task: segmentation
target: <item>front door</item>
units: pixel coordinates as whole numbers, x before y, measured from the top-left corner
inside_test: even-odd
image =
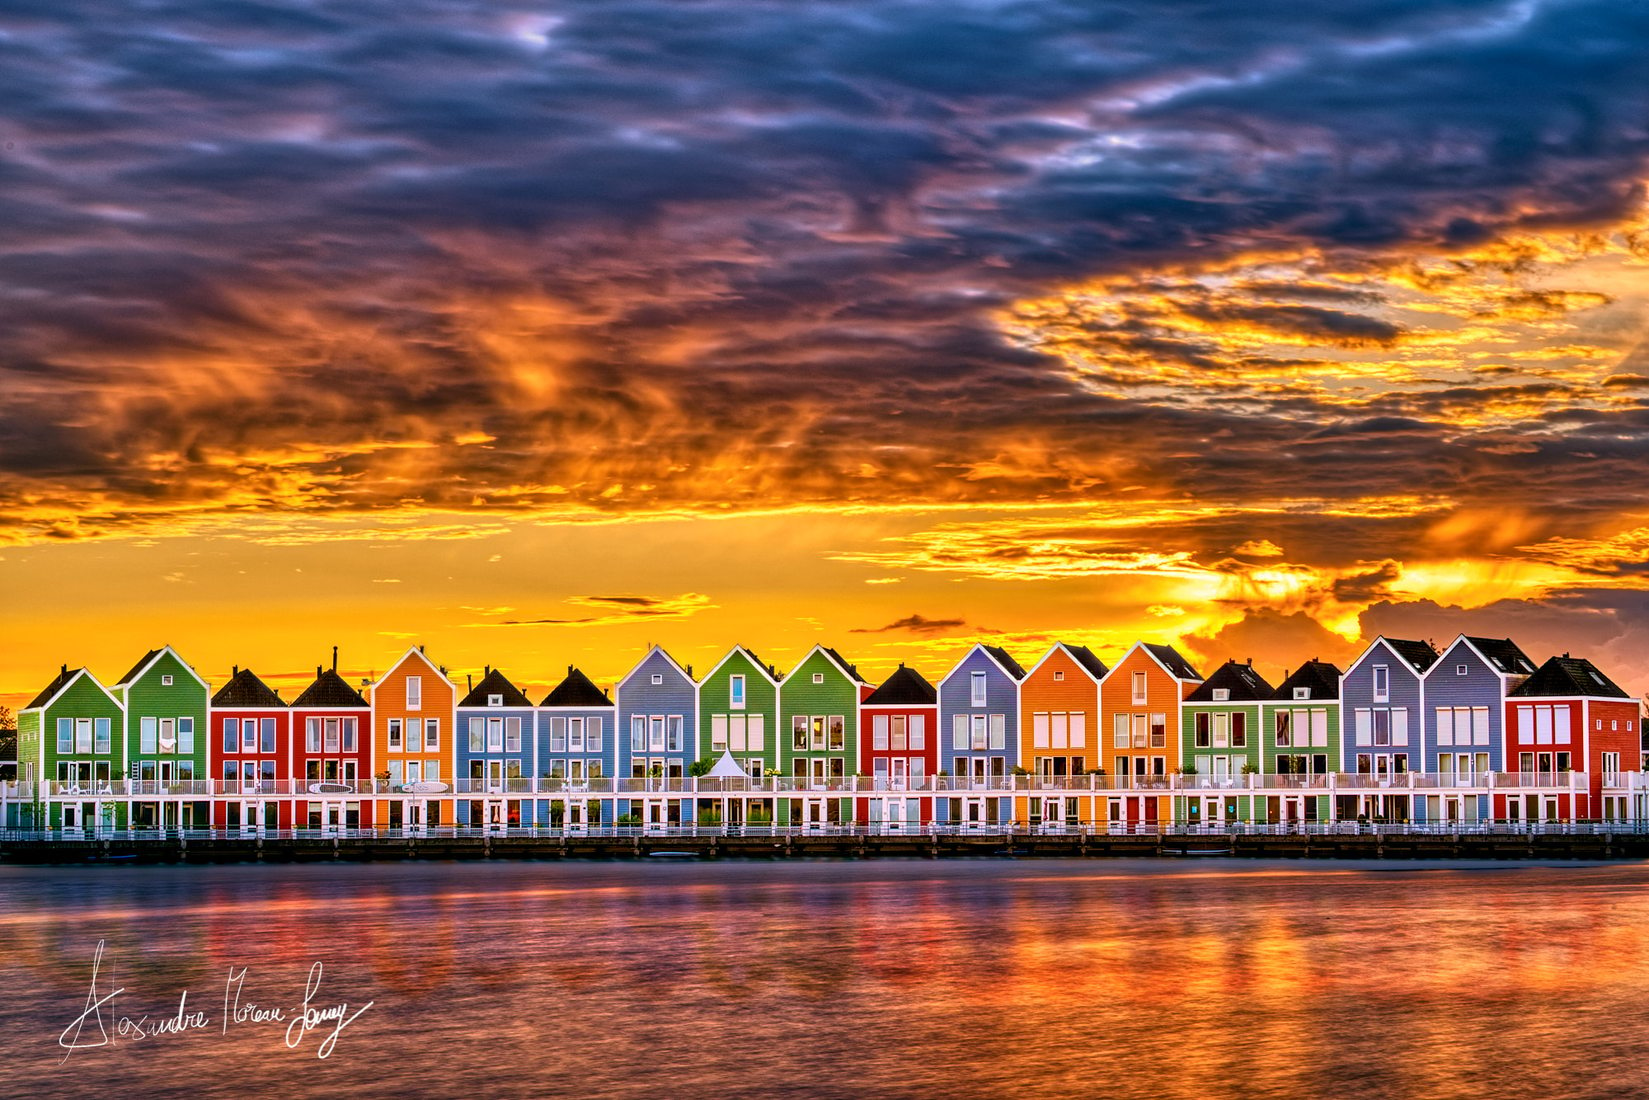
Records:
[[[245,801],[240,804],[240,830],[243,835],[256,835],[261,834],[263,827],[263,809],[264,803],[260,801]]]
[[[581,799],[569,799],[566,804],[564,820],[564,826],[568,832],[577,833],[585,833],[587,820],[587,806],[585,801]]]
[[[501,792],[504,788],[503,760],[488,760],[486,764],[487,791],[492,792]],[[488,820],[490,826],[492,818],[489,810]]]
[[[62,827],[67,832],[79,832],[82,827],[82,820],[79,803],[63,803],[62,808]]]
[[[408,831],[418,834],[424,834],[427,829],[427,804],[425,800],[419,799],[405,801],[404,816],[405,827]]]
[[[505,801],[500,799],[490,799],[486,801],[484,818],[486,830],[490,832],[503,832],[507,826],[506,809]]]
[[[806,828],[811,831],[821,831],[828,822],[828,818],[824,799],[806,799],[804,805],[804,823]]]
[[[908,760],[904,758],[892,758],[890,762],[890,784],[892,790],[905,790],[908,784]]]
[[[1041,830],[1045,833],[1059,833],[1064,831],[1065,819],[1065,805],[1066,799],[1059,797],[1050,797],[1042,799],[1042,815]]]
[[[897,833],[904,831],[906,816],[906,807],[904,798],[892,798],[883,800],[883,815],[884,832]]]
[[[985,799],[980,798],[968,798],[963,800],[963,824],[966,829],[975,830],[983,828],[986,823]]]

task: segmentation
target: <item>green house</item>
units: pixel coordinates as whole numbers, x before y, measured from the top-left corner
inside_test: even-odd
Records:
[[[34,802],[17,805],[6,824],[16,827],[83,828],[118,828],[126,826],[126,809],[121,782],[125,775],[124,718],[121,702],[85,668],[70,670],[65,664],[58,675],[18,715],[18,778],[34,785]]]
[[[851,799],[828,797],[829,792],[848,790],[847,783],[858,771],[858,704],[871,689],[854,667],[830,647],[816,646],[780,683],[779,702],[781,737],[779,771],[790,778],[793,791],[783,809],[785,823],[815,826],[852,822]]]
[[[127,779],[133,781],[132,824],[138,828],[209,827],[209,771],[207,765],[207,710],[210,691],[206,682],[168,646],[148,652],[112,689],[124,708]]]
[[[1286,677],[1271,700],[1262,705],[1261,733],[1266,771],[1281,777],[1277,782],[1298,785],[1301,794],[1272,799],[1261,821],[1273,822],[1328,820],[1330,795],[1321,787],[1327,774],[1337,770],[1341,759],[1341,669],[1330,663],[1312,659]]]
[[[1248,664],[1229,660],[1186,696],[1181,708],[1183,790],[1181,819],[1194,825],[1252,820],[1253,803],[1247,792],[1247,774],[1261,770],[1261,711],[1263,703],[1273,697],[1275,689]]]
[[[744,646],[734,646],[699,683],[698,761],[702,767],[713,766],[728,754],[745,774],[756,780],[779,773],[780,734],[778,702],[779,682],[775,670]],[[731,822],[736,824],[772,822],[774,809],[769,799],[727,803],[728,815],[748,813],[750,819]],[[700,805],[701,821],[717,824],[722,806],[707,801]]]

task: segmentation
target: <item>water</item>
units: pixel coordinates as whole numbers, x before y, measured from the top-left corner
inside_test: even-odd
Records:
[[[1309,864],[1242,861],[890,861],[763,864],[447,864],[172,868],[0,869],[0,1090],[7,1094],[482,1096],[937,1096],[1278,1097],[1621,1096],[1649,1095],[1649,865]],[[174,1016],[181,993],[210,1019],[202,1030],[64,1052],[58,1036],[86,1005],[97,941],[106,941],[98,991],[124,988],[103,1019]],[[374,1002],[341,1032],[329,1058],[316,1058],[322,1027],[288,1050],[282,1023],[222,1024],[229,968],[247,968],[240,1000],[294,1012],[314,962],[324,966],[313,1005]],[[80,1030],[82,1044],[99,1036],[95,1021]]]

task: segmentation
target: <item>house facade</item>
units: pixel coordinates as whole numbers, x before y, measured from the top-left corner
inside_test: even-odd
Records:
[[[1639,702],[1588,660],[1564,655],[1550,659],[1509,693],[1505,705],[1506,753],[1509,775],[1502,777],[1493,796],[1493,817],[1512,822],[1544,822],[1595,819],[1620,822],[1632,813],[1625,796],[1605,794],[1605,788],[1618,785],[1623,773],[1641,771]],[[1571,780],[1573,771],[1586,773],[1586,787],[1577,790]]]
[[[1341,671],[1335,665],[1312,658],[1284,678],[1271,699],[1261,706],[1261,731],[1264,773],[1280,777],[1276,782],[1300,784],[1300,794],[1267,796],[1265,821],[1272,823],[1314,822],[1330,818],[1330,794],[1326,793],[1326,776],[1338,770],[1341,757],[1341,717],[1340,694]]]
[[[1475,786],[1478,776],[1505,770],[1505,704],[1507,696],[1537,669],[1533,662],[1511,640],[1461,636],[1456,638],[1427,672],[1424,687],[1423,770],[1435,774],[1442,793],[1428,794],[1416,808],[1419,819],[1431,821],[1480,820],[1489,814],[1489,796],[1449,794],[1447,787]]]
[[[208,745],[209,776],[222,782],[221,791],[226,797],[212,804],[213,827],[235,830],[261,830],[293,827],[293,803],[289,795],[294,762],[290,708],[252,670],[234,667],[231,678],[212,696]]]
[[[134,782],[131,821],[136,828],[205,828],[211,826],[206,742],[207,716],[210,690],[207,684],[169,645],[145,654],[112,689],[122,704],[128,778]]]
[[[527,796],[523,813],[523,794],[531,794],[530,780],[538,770],[534,757],[536,712],[530,699],[499,670],[486,665],[482,677],[457,704],[455,746],[457,778],[455,785],[460,797],[459,821],[474,827],[501,828],[518,827],[533,820],[532,799]]]
[[[1042,786],[1051,791],[1102,767],[1099,689],[1108,668],[1088,647],[1057,641],[1024,676],[1019,688],[1020,765]],[[1076,825],[1085,814],[1091,817],[1094,800],[1058,793],[1036,793],[1015,807],[1015,819],[1029,821],[1033,828]]]
[[[1114,795],[1108,796],[1105,817],[1110,826],[1153,826],[1168,819],[1172,808],[1165,796],[1155,792],[1167,789],[1167,777],[1181,767],[1181,708],[1186,696],[1202,683],[1201,673],[1171,645],[1138,642],[1109,670],[1101,684],[1100,703],[1104,767],[1113,780]]]
[[[316,667],[315,678],[295,699],[290,708],[293,735],[294,819],[299,827],[334,830],[387,824],[387,814],[375,815],[375,800],[360,795],[373,793],[375,771],[372,711],[367,699],[337,672],[335,654],[332,668]]]
[[[921,797],[918,793],[939,770],[940,725],[937,689],[918,671],[901,663],[896,670],[861,702],[859,720],[861,731],[859,773],[872,778],[876,796],[859,804],[859,823],[896,831],[933,822],[933,796]]]
[[[385,802],[383,826],[417,829],[456,822],[452,794],[455,767],[454,728],[457,691],[442,669],[427,658],[421,646],[411,647],[371,688],[375,774],[398,797]]]
[[[866,686],[854,667],[834,649],[817,644],[781,681],[779,692],[780,726],[784,730],[779,770],[791,778],[794,792],[780,807],[780,823],[817,827],[852,822],[851,799],[839,796],[859,767],[859,706]]]
[[[941,734],[940,769],[951,776],[957,795],[940,800],[939,820],[966,826],[992,825],[1014,820],[1014,798],[990,793],[993,788],[1001,788],[1020,760],[1020,688],[1026,670],[1001,647],[975,644],[938,684]]]
[[[699,681],[699,764],[705,769],[729,754],[746,776],[756,779],[780,773],[779,679],[774,669],[741,644],[735,646]],[[745,804],[739,799],[726,804],[733,824],[743,824],[747,813],[753,824],[773,823],[775,809],[772,800],[762,799]],[[709,823],[718,823],[721,803],[706,803],[703,809]]]
[[[1407,774],[1424,763],[1424,740],[1425,675],[1437,662],[1439,654],[1429,642],[1379,637],[1349,666],[1341,681],[1342,745],[1341,770],[1354,778],[1340,787],[1338,813],[1340,819],[1400,822],[1412,820],[1416,809],[1411,803]]]
[[[1248,664],[1229,660],[1187,694],[1181,708],[1181,772],[1186,778],[1184,784],[1195,792],[1184,796],[1183,812],[1175,816],[1192,824],[1214,824],[1249,819],[1254,809],[1246,792],[1247,774],[1260,772],[1264,757],[1261,731],[1262,705],[1274,696],[1276,690]]]
[[[9,804],[5,825],[15,828],[113,829],[127,826],[129,805],[119,785],[126,775],[123,707],[119,699],[85,668],[70,669],[65,664],[58,675],[17,714],[18,778],[37,785],[33,802]]]
[[[685,779],[697,752],[697,686],[690,673],[659,646],[654,646],[616,686],[617,717],[620,730],[619,772],[628,796],[619,800],[619,815],[633,815],[636,823],[648,827],[669,827],[693,822],[693,802],[679,793],[665,794],[670,782]]]
[[[533,818],[539,825],[577,829],[614,824],[614,802],[600,797],[619,774],[619,728],[614,701],[578,668],[568,665],[565,677],[541,701],[537,712],[536,765],[538,777],[551,783],[550,797],[539,799]]]

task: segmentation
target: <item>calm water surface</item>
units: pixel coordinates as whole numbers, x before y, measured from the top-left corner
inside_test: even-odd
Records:
[[[455,864],[192,868],[0,869],[0,1093],[21,1095],[706,1096],[935,1096],[1617,1097],[1649,1095],[1649,867],[1637,865],[1330,864],[1231,862],[911,862],[775,864]],[[288,1050],[282,1023],[223,1023],[229,968],[247,968],[240,1001],[295,1014],[313,962],[325,964],[314,1005],[374,1003],[343,1031],[329,1059],[314,1056],[326,1026]],[[112,1038],[117,1016],[173,1017],[183,991],[208,1028],[65,1053],[58,1037],[86,1005],[98,940],[107,944],[97,983],[101,995],[123,988],[103,1018]],[[79,1041],[100,1035],[90,1019]]]

